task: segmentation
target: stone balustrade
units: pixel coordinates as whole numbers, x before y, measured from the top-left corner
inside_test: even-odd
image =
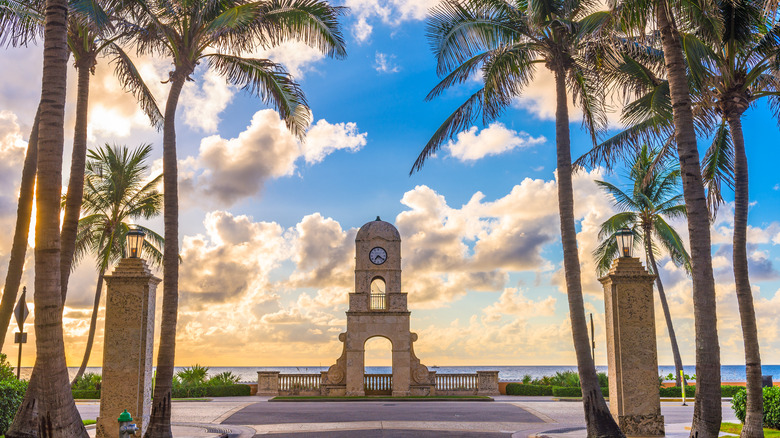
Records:
[[[313,396],[344,395],[341,389],[344,385],[326,383],[327,371],[319,374],[281,374],[275,371],[258,371],[258,384],[257,395],[264,396],[287,396],[292,395]],[[431,372],[434,377],[435,385],[427,395],[435,396],[440,395],[484,395],[491,396],[499,394],[498,371],[478,371],[472,374],[439,374]],[[375,395],[390,394],[392,390],[392,374],[364,374],[364,384],[367,395]]]

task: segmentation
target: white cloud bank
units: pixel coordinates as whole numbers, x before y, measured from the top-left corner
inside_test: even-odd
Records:
[[[269,179],[292,175],[297,167],[297,162],[301,157],[308,164],[320,162],[329,154],[338,150],[357,151],[366,144],[367,133],[360,133],[355,123],[341,123],[331,124],[322,118],[309,127],[305,142],[301,143],[291,134],[277,113],[272,110],[260,110],[253,116],[249,126],[235,138],[225,139],[216,134],[202,139],[198,156],[185,158],[180,164],[180,190],[185,196],[202,201],[204,197],[214,201],[220,206],[229,206],[243,199],[260,193],[265,183]]]
[[[450,141],[446,147],[453,157],[463,162],[474,161],[490,155],[497,155],[518,148],[532,147],[546,142],[544,135],[534,138],[529,133],[515,131],[507,128],[500,122],[495,122],[480,131],[475,125],[468,130],[458,134],[455,141]]]

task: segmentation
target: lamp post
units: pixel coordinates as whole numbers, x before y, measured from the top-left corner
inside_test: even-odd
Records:
[[[145,233],[139,229],[132,229],[126,234],[127,244],[129,252],[129,258],[136,258],[140,257],[143,245],[145,238]]]
[[[627,228],[622,228],[615,233],[621,253],[621,257],[632,257],[634,236],[632,231]]]
[[[151,412],[152,364],[156,287],[161,280],[154,276],[141,256],[146,233],[135,227],[126,233],[127,257],[121,259],[110,275],[105,275],[107,286],[106,301],[102,385],[100,411],[97,421],[96,434],[97,438],[113,438],[120,435],[120,427],[126,428],[122,417],[116,418],[125,410],[129,421],[131,416],[136,419],[139,432],[143,434],[148,426]]]

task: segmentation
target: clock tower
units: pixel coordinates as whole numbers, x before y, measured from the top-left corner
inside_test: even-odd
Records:
[[[410,312],[407,307],[407,295],[401,289],[401,239],[398,230],[391,224],[378,218],[362,226],[356,235],[355,288],[349,295],[349,308],[347,312],[347,331],[338,336],[343,345],[342,355],[326,374],[322,388],[325,393],[336,395],[343,393],[349,396],[364,395],[368,384],[364,379],[364,364],[365,344],[368,339],[378,336],[388,339],[392,345],[392,396],[419,395],[429,395],[433,389],[434,377],[414,354],[412,343],[417,340],[417,334],[410,332]]]

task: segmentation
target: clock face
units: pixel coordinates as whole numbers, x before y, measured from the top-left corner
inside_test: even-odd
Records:
[[[385,262],[387,258],[387,254],[384,248],[378,247],[374,247],[369,253],[369,260],[373,263],[377,265],[381,265]]]

